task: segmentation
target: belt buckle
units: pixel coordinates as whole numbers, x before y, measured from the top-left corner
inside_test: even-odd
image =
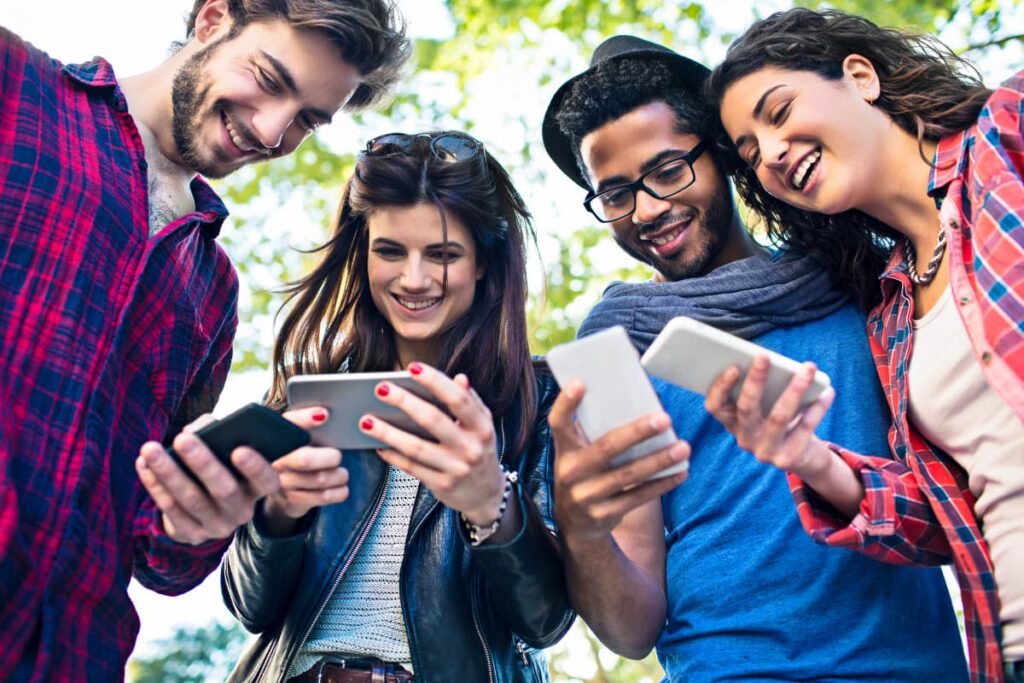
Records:
[[[316,667],[316,683],[323,683],[323,674],[324,668],[328,665],[332,665],[337,666],[342,669],[348,669],[346,659],[331,656],[327,656],[321,658]]]

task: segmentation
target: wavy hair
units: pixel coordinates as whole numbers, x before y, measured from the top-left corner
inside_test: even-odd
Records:
[[[795,8],[759,20],[731,44],[724,60],[713,72],[707,84],[709,102],[718,108],[728,87],[749,74],[769,66],[794,71],[809,71],[831,81],[843,76],[843,60],[853,53],[871,61],[880,79],[880,94],[874,104],[888,114],[898,126],[917,138],[924,159],[923,145],[972,126],[991,91],[984,86],[976,69],[933,36],[880,27],[862,17],[838,11]],[[743,201],[762,217],[772,240],[809,254],[834,271],[839,282],[853,292],[867,309],[881,299],[877,281],[898,234],[894,229],[857,210],[829,216],[795,208],[766,193],[753,172],[740,158],[721,126],[715,136]]]
[[[362,154],[345,188],[331,238],[314,252],[323,256],[311,273],[286,287],[287,299],[281,310],[288,310],[274,346],[273,383],[267,402],[279,409],[284,407],[286,378],[296,374],[390,371],[399,361],[392,328],[373,302],[369,286],[367,266],[369,252],[367,219],[383,207],[409,207],[424,203],[436,206],[441,218],[444,242],[448,239],[446,214],[459,219],[473,236],[478,266],[485,268],[468,311],[443,332],[440,368],[450,376],[463,372],[495,416],[503,415],[518,402],[519,423],[513,452],[519,452],[531,436],[536,410],[534,371],[528,347],[525,309],[527,297],[526,254],[528,243],[537,243],[529,211],[504,168],[484,148],[471,158],[454,162],[438,159],[430,149],[430,138],[418,137],[404,153],[381,156]]]
[[[314,30],[324,32],[339,50],[344,61],[357,69],[362,81],[343,108],[352,111],[379,105],[387,99],[400,78],[405,64],[411,53],[411,44],[407,38],[404,19],[393,0],[227,0],[228,11],[233,23],[229,38],[233,37],[251,22],[281,19],[300,30]],[[196,17],[209,0],[196,0],[186,20],[186,36],[191,39],[194,35]]]

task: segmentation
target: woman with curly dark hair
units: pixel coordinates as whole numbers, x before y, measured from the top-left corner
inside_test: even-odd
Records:
[[[726,393],[740,380],[736,370],[722,374],[708,398],[709,407],[755,456],[790,472],[802,521],[816,539],[894,562],[954,562],[963,594],[972,672],[975,681],[1024,680],[1024,181],[1024,71],[993,92],[984,87],[974,69],[934,38],[879,27],[865,19],[835,11],[793,9],[757,22],[732,45],[708,86],[735,154],[735,174],[742,197],[764,218],[774,239],[819,258],[870,310],[868,330],[878,370],[894,419],[889,438],[894,459],[860,455],[813,437],[822,410],[799,414],[798,403],[811,375],[799,377],[766,417],[758,407],[768,359],[756,361],[735,402]]]
[[[378,399],[407,413],[431,438],[422,438],[372,415],[360,418],[360,430],[389,447],[343,454],[329,448],[302,448],[275,462],[282,489],[259,505],[254,521],[239,530],[223,564],[222,585],[227,606],[258,639],[233,672],[232,681],[425,683],[458,680],[540,683],[549,677],[540,649],[560,639],[573,620],[554,534],[549,433],[546,417],[557,390],[551,374],[531,361],[526,333],[526,249],[533,236],[528,210],[507,173],[477,139],[449,131],[418,134],[392,133],[370,140],[347,185],[334,231],[313,271],[291,287],[288,311],[274,347],[274,380],[268,403],[284,408],[286,379],[302,374],[378,372],[405,369],[447,409],[447,413],[388,380],[375,386]]]

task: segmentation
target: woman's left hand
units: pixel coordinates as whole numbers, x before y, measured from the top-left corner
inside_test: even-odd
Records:
[[[470,385],[467,376],[460,374],[453,378],[423,363],[411,363],[409,369],[415,381],[429,389],[449,410],[451,417],[437,407],[390,382],[381,382],[375,391],[379,401],[402,409],[414,421],[438,441],[433,443],[395,427],[378,417],[366,415],[360,419],[360,430],[389,445],[389,449],[378,449],[379,456],[390,464],[419,479],[445,505],[461,513],[466,520],[480,526],[490,524],[498,517],[506,482],[496,452],[496,439],[491,412]]]

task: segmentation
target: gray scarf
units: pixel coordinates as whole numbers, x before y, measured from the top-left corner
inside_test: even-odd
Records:
[[[849,301],[847,293],[837,287],[829,273],[809,257],[776,252],[771,258],[751,257],[724,265],[705,275],[667,283],[633,283],[615,282],[606,288],[600,301],[590,312],[578,330],[579,338],[615,325],[623,325],[634,343],[642,354],[662,329],[674,316],[685,315],[746,339],[753,339],[778,327],[795,325],[826,317]]]

